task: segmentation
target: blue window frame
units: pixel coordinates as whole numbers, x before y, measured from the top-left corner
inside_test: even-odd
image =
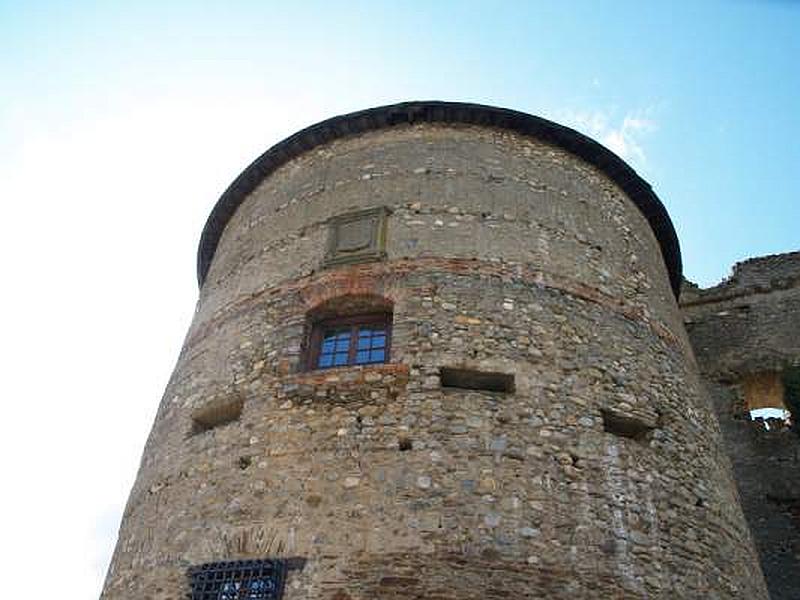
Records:
[[[390,316],[385,314],[330,319],[317,323],[312,329],[310,369],[325,369],[353,365],[360,365],[384,363],[388,361],[391,335]]]

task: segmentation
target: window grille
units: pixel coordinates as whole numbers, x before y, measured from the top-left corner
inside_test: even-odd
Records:
[[[287,566],[284,560],[264,559],[208,563],[191,568],[188,574],[192,590],[188,600],[282,600]]]

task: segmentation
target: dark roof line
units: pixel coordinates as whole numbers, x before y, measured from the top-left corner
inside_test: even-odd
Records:
[[[648,183],[620,158],[602,145],[574,130],[538,117],[512,110],[476,104],[435,101],[417,101],[379,107],[334,117],[306,128],[278,143],[261,155],[240,174],[222,195],[214,207],[204,227],[199,244],[197,269],[199,285],[203,284],[224,228],[241,203],[263,180],[279,167],[299,155],[322,144],[347,136],[399,125],[419,123],[452,123],[473,124],[510,130],[558,146],[600,169],[623,189],[647,219],[660,245],[675,296],[679,295],[682,273],[681,255],[677,236],[668,214]]]

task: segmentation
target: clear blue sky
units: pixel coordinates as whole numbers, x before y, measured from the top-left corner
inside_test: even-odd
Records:
[[[229,180],[250,159],[277,140],[268,122],[278,116],[280,135],[332,114],[405,99],[452,99],[503,105],[564,121],[607,143],[628,117],[642,122],[625,132],[634,148],[622,154],[650,181],[672,215],[682,243],[687,275],[707,285],[722,277],[735,259],[798,248],[800,150],[795,140],[800,136],[800,6],[794,2],[742,1],[719,2],[364,2],[250,3],[172,2],[166,3],[0,2],[0,127],[0,152],[14,152],[29,118],[43,126],[73,119],[88,119],[132,102],[203,102],[220,97],[252,105],[266,99],[265,110],[242,135],[243,161],[228,173]]]
[[[738,259],[800,249],[800,65],[800,3],[769,1],[599,2],[265,2],[61,2],[0,0],[0,199],[6,212],[0,244],[7,286],[0,298],[0,310],[7,316],[1,360],[7,369],[4,422],[15,424],[0,439],[4,473],[27,493],[5,497],[12,506],[1,512],[5,551],[29,559],[44,554],[57,560],[48,576],[79,598],[96,596],[113,546],[117,526],[155,410],[191,318],[197,292],[194,269],[196,245],[204,222],[219,194],[246,165],[268,147],[302,127],[340,113],[397,101],[424,99],[470,101],[509,107],[549,118],[577,128],[619,153],[654,187],[674,221],[681,242],[686,276],[707,286],[723,278]],[[39,571],[31,561],[16,567],[10,585],[39,581]]]

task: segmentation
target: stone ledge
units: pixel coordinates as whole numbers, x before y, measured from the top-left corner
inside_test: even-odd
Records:
[[[284,377],[276,390],[276,396],[281,401],[298,401],[302,402],[323,401],[331,402],[374,401],[383,397],[387,399],[396,398],[407,385],[409,376],[409,365],[397,363],[386,363],[373,365],[351,366],[305,372]]]

